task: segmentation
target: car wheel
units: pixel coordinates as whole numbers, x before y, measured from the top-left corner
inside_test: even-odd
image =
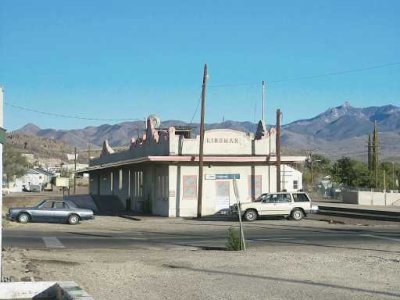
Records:
[[[79,216],[75,214],[73,214],[69,216],[68,219],[68,223],[72,225],[75,225],[79,223]]]
[[[244,217],[246,221],[254,221],[256,220],[258,216],[256,211],[252,209],[245,211]]]
[[[25,213],[21,213],[18,217],[18,222],[21,223],[28,223],[30,219],[30,218],[29,214]]]
[[[293,211],[292,209],[291,217],[293,220],[300,221],[302,218],[303,220],[304,215],[303,211],[300,209],[294,209]]]

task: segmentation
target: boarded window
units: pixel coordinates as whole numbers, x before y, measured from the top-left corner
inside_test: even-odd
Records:
[[[183,198],[186,199],[196,199],[197,197],[197,176],[195,175],[191,175],[187,176],[183,176]]]
[[[248,176],[249,180],[249,197],[253,200],[258,198],[262,193],[262,175],[250,175]]]
[[[113,191],[114,177],[114,175],[112,171],[110,174],[110,190]]]

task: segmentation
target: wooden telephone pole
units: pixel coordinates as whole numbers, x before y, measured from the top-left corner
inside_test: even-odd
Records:
[[[280,151],[281,145],[281,117],[282,115],[280,109],[278,109],[276,115],[276,162],[277,174],[276,178],[277,184],[277,192],[280,192],[281,190],[281,149]]]
[[[202,89],[201,102],[201,114],[200,131],[200,135],[199,158],[199,163],[198,186],[198,196],[197,217],[201,219],[202,213],[202,207],[203,185],[203,160],[204,140],[205,126],[204,122],[205,116],[205,107],[206,93],[207,81],[208,77],[207,64],[205,64],[204,69]]]
[[[76,193],[76,178],[77,162],[77,149],[75,146],[74,151],[74,196]]]

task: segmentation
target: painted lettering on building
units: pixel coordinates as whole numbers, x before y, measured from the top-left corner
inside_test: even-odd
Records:
[[[221,143],[232,144],[239,144],[239,138],[206,138],[206,143]]]

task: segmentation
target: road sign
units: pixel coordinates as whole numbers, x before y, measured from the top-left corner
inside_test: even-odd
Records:
[[[223,180],[236,179],[240,179],[240,174],[206,174],[205,177],[206,180]]]

